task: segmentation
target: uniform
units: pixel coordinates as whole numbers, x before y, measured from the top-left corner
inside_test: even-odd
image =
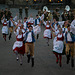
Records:
[[[14,43],[13,48],[14,53],[16,51],[20,54],[24,55],[25,53],[25,47],[23,43],[24,35],[24,34],[20,35],[17,35],[16,37],[17,41]]]
[[[62,65],[61,61],[62,57],[61,55],[63,52],[64,47],[63,42],[64,38],[63,34],[59,34],[58,33],[56,42],[53,47],[53,52],[55,55],[57,59],[56,58],[56,63],[58,63],[58,59],[59,59],[59,64],[60,68]],[[58,57],[58,56],[59,56],[60,57]]]

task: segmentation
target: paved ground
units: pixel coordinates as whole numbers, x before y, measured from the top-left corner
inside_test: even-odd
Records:
[[[43,26],[41,27],[42,29],[42,33],[41,31],[40,36],[38,40],[36,40],[35,47],[35,65],[32,69],[31,64],[30,62],[28,65],[26,55],[23,57],[23,64],[24,65],[20,66],[19,62],[16,61],[16,57],[12,50],[12,47],[15,41],[16,41],[15,36],[13,33],[12,38],[9,42],[8,37],[7,35],[7,39],[6,43],[2,37],[1,30],[2,26],[0,23],[0,75],[75,75],[75,67],[73,68],[72,69],[70,64],[66,65],[66,58],[67,57],[63,56],[62,61],[62,67],[60,68],[58,64],[55,63],[56,59],[53,53],[52,52],[52,40],[50,40],[50,46],[47,46],[46,43],[46,39],[43,38],[43,32],[45,28]],[[29,11],[36,13],[34,14],[35,16],[37,12],[35,11],[37,10],[31,10]],[[17,9],[11,9],[13,11]]]

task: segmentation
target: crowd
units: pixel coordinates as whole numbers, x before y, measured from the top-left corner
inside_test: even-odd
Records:
[[[64,12],[61,16],[62,16],[62,21],[59,21],[59,18],[60,14],[58,13],[58,9],[56,9],[52,14],[50,11],[46,11],[46,8],[43,12],[42,10],[40,14],[39,12],[38,15],[37,14],[35,20],[31,14],[29,17],[25,17],[23,20],[22,22],[22,20],[18,20],[17,15],[15,17],[9,16],[7,14],[3,13],[3,15],[1,17],[1,23],[3,24],[2,31],[3,37],[6,42],[6,37],[8,34],[8,30],[10,30],[9,37],[9,41],[11,38],[11,36],[13,31],[13,27],[15,27],[14,33],[16,37],[16,41],[13,46],[13,51],[16,55],[17,62],[19,59],[20,61],[20,65],[24,64],[22,62],[22,57],[25,53],[26,54],[28,59],[27,62],[29,63],[31,59],[32,65],[33,68],[34,64],[34,47],[35,39],[38,39],[39,37],[39,33],[41,33],[41,25],[44,25],[46,29],[44,31],[43,36],[46,40],[47,38],[47,44],[49,47],[49,39],[54,39],[53,42],[53,54],[55,54],[56,58],[56,63],[59,63],[60,68],[62,65],[62,55],[66,55],[67,60],[66,63],[68,64],[71,57],[71,66],[74,67],[74,63],[75,47],[75,17],[74,13],[65,11]],[[8,12],[7,10],[6,8],[6,12]]]
[[[2,17],[3,17],[3,14],[5,14],[5,18],[8,20],[9,20],[12,13],[11,13],[10,9],[6,8],[4,9],[6,10],[0,9],[0,22]]]

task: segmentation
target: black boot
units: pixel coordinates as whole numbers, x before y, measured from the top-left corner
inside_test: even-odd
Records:
[[[32,67],[34,67],[34,58],[32,58]]]
[[[71,67],[74,67],[74,60],[75,59],[71,58]]]
[[[28,59],[27,62],[30,63],[30,55],[27,55]]]
[[[71,55],[67,55],[67,64],[69,64],[70,56]]]
[[[39,38],[39,34],[37,34],[37,40]]]
[[[10,32],[9,39],[10,40],[12,34]]]

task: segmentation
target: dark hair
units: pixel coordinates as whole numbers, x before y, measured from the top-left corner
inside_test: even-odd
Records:
[[[67,28],[71,26],[69,25],[68,23]]]
[[[38,16],[37,14],[36,17]]]
[[[28,28],[32,27],[31,24]]]

